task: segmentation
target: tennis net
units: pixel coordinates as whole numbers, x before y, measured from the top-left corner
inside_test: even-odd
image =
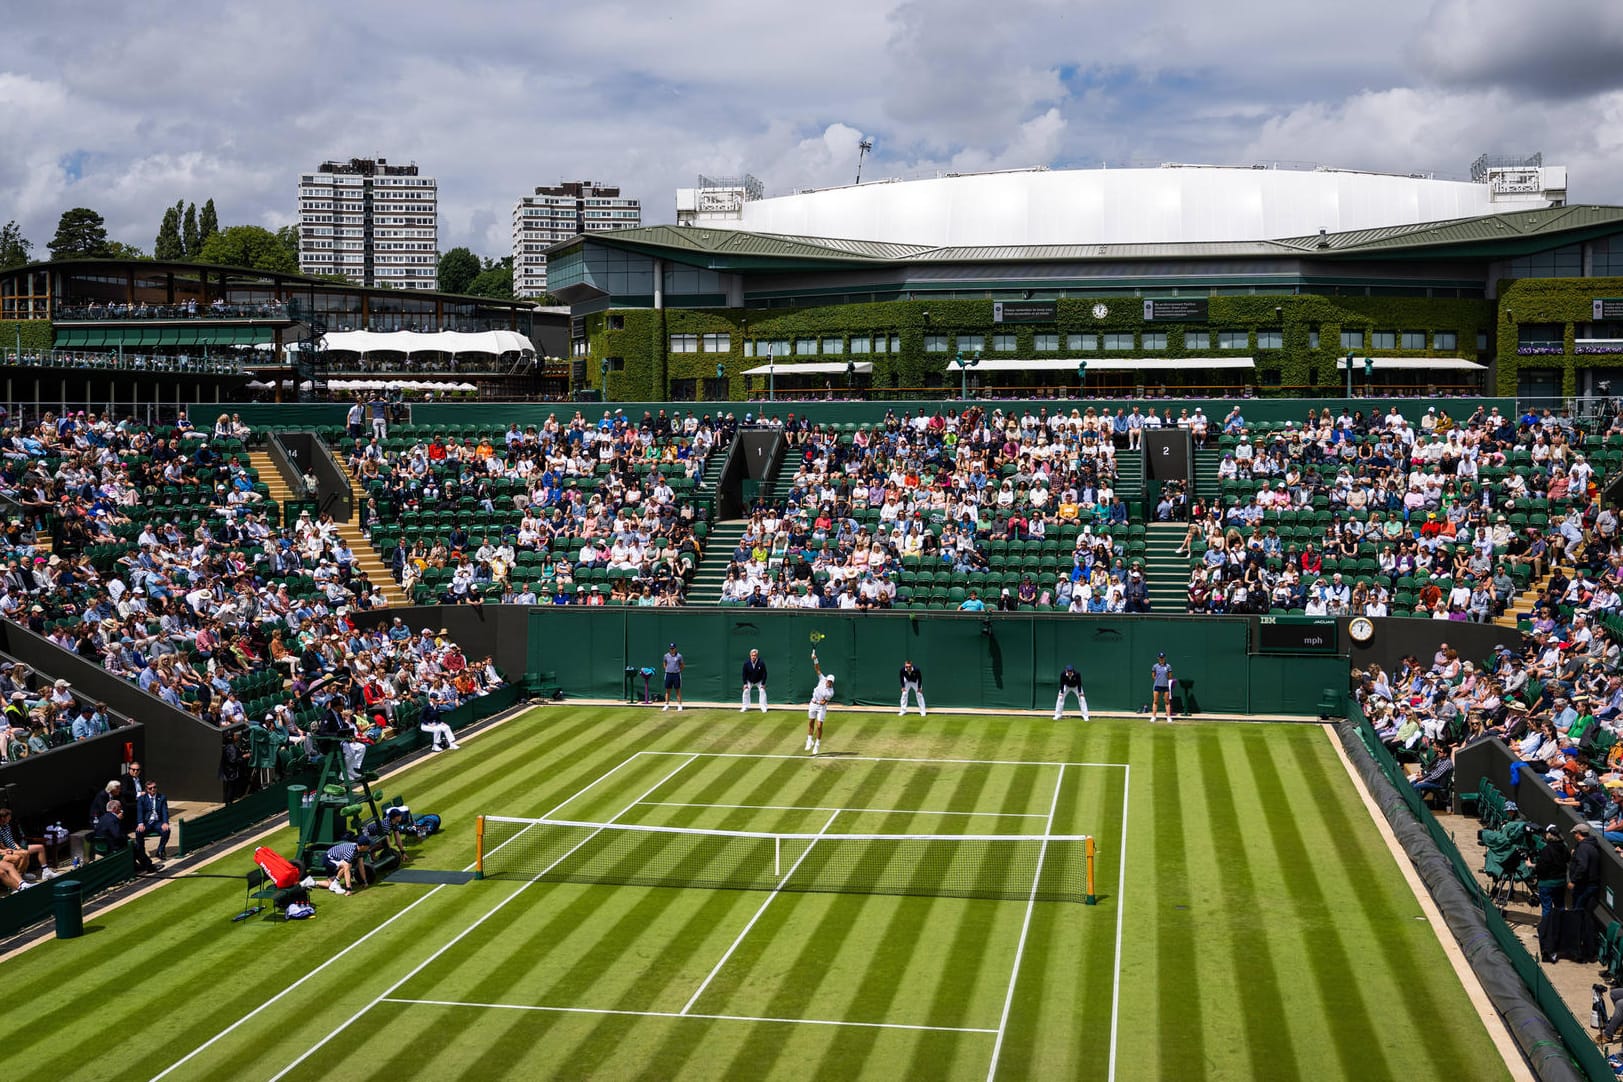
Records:
[[[1083,835],[772,833],[482,815],[479,820],[478,869],[482,878],[649,886],[1002,899],[1093,902],[1093,838]]]

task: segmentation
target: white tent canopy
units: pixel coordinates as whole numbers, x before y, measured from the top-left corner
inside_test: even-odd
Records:
[[[977,365],[970,366],[968,372],[1062,371],[1074,373],[1079,363],[1086,361],[1089,372],[1155,372],[1215,369],[1253,369],[1256,363],[1252,357],[1221,356],[1217,357],[1151,358],[1089,357],[1023,359],[984,359]],[[949,374],[958,374],[958,364],[949,364],[946,370]]]
[[[775,374],[781,376],[808,375],[825,375],[844,374],[847,370],[847,364],[839,362],[811,362],[807,363],[764,365],[758,366],[745,371],[744,375],[749,376]],[[855,374],[869,374],[874,370],[871,362],[853,362]]]
[[[1486,372],[1486,366],[1466,359],[1443,357],[1387,357],[1375,356],[1370,358],[1374,363],[1375,372],[1394,370],[1437,370]],[[1366,358],[1355,354],[1352,359],[1355,374],[1361,372]],[[1347,357],[1338,358],[1338,368],[1344,371],[1347,367]]]
[[[324,348],[329,351],[350,352],[364,355],[374,352],[394,352],[408,355],[416,353],[479,354],[498,355],[511,352],[535,354],[535,347],[528,337],[513,331],[499,330],[483,332],[461,332],[447,331],[428,333],[407,331],[387,332],[353,331],[328,332],[324,337]]]
[[[478,389],[474,383],[413,379],[336,379],[328,381],[328,387],[334,390],[350,391],[399,390],[471,391]]]

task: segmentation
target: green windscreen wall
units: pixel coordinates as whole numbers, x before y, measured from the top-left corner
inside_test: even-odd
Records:
[[[624,694],[626,668],[655,668],[654,691],[660,692],[660,659],[673,641],[685,658],[684,691],[689,700],[731,702],[739,696],[742,663],[751,648],[759,649],[769,668],[769,693],[774,704],[805,702],[814,682],[810,653],[816,649],[824,671],[836,674],[838,702],[863,706],[896,702],[900,664],[909,658],[925,673],[925,690],[931,705],[970,709],[1047,709],[1054,703],[1058,671],[1069,661],[1081,671],[1091,710],[1133,712],[1149,701],[1151,665],[1163,650],[1194,712],[1316,716],[1323,689],[1344,692],[1348,672],[1345,656],[1249,655],[1249,621],[1245,618],[1131,618],[882,614],[812,611],[681,609],[537,609],[529,613],[529,673],[552,673],[568,695],[612,699]]]

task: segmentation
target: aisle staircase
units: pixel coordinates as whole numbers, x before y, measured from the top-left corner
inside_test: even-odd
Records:
[[[1140,450],[1118,449],[1115,455],[1117,478],[1114,490],[1126,503],[1135,518],[1139,512],[1140,503],[1146,494],[1143,476],[1143,456]]]
[[[722,586],[725,581],[732,554],[746,527],[743,519],[715,523],[707,538],[702,558],[688,587],[687,602],[688,606],[713,607],[719,605]]]
[[[1174,614],[1184,612],[1189,578],[1189,557],[1175,553],[1188,529],[1185,523],[1152,523],[1146,525],[1144,559],[1152,612],[1156,614]]]
[[[393,578],[385,561],[369,540],[362,536],[357,523],[337,523],[338,531],[355,555],[354,567],[374,584],[380,584],[390,606],[402,606],[408,604],[408,598]],[[266,486],[269,496],[282,507],[299,498],[287,483],[266,450],[248,451],[250,463],[257,472],[259,481]],[[352,494],[359,488],[351,478]],[[358,492],[357,501],[364,500],[364,492]]]
[[[1204,503],[1209,504],[1219,493],[1218,470],[1223,452],[1212,445],[1207,450],[1196,450],[1194,458],[1195,494]]]
[[[285,508],[287,504],[299,498],[285,480],[268,452],[264,450],[249,450],[248,455],[250,464],[256,472],[258,481],[267,487],[270,498],[277,502],[278,508]]]
[[[1527,589],[1519,591],[1512,597],[1504,615],[1495,618],[1494,623],[1501,626],[1515,628],[1520,619],[1530,618],[1535,605],[1543,596],[1546,588],[1556,569],[1552,563],[1548,573],[1540,578],[1529,582]],[[1576,568],[1565,568],[1568,578],[1576,576]]]

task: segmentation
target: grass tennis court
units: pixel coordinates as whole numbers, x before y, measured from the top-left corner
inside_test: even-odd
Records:
[[[592,832],[527,852],[523,827],[495,839],[484,881],[442,886],[389,883],[347,899],[319,893],[320,916],[303,924],[229,920],[242,903],[241,879],[185,879],[90,921],[91,935],[42,945],[3,964],[13,1078],[107,1077],[105,1035],[116,1033],[120,1076],[148,1078],[844,1078],[1506,1078],[1489,1038],[1319,727],[1102,720],[833,714],[819,759],[799,754],[804,713],[547,707],[511,721],[385,785],[444,817],[448,832],[418,847],[417,868],[463,869],[473,863],[477,814],[782,834],[1092,835],[1098,842],[1098,905],[1034,899],[1035,865],[981,860],[940,866],[892,852],[885,864],[909,885],[906,893],[850,893],[869,873],[840,863],[839,842],[802,842],[782,859],[827,862],[844,889],[736,889],[535,881],[571,845],[581,876],[646,864],[667,834],[637,834],[634,845],[594,862]],[[726,883],[759,863],[728,850],[687,857],[694,878]],[[1001,898],[940,896],[930,878],[1006,883]],[[1036,843],[1043,860],[1067,860],[1063,843]],[[246,872],[246,852],[203,871]]]

